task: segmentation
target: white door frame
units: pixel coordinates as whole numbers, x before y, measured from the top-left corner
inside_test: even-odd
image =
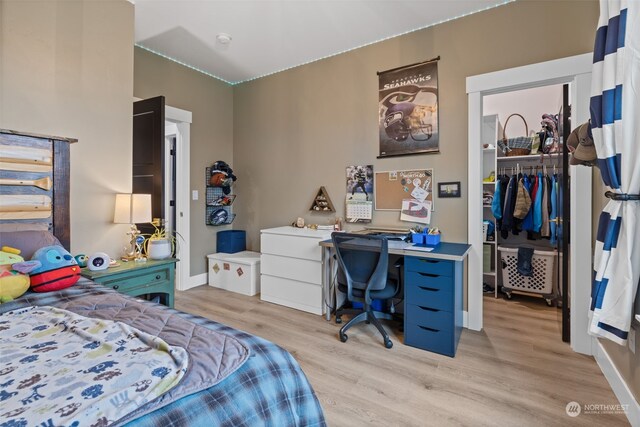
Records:
[[[482,252],[482,150],[481,133],[483,112],[482,107],[483,96],[498,93],[554,84],[572,83],[571,96],[573,126],[588,121],[592,63],[592,53],[504,70],[466,78],[468,102],[468,242],[471,246],[468,264],[468,329],[481,330],[483,325]],[[592,354],[592,338],[587,334],[592,271],[592,227],[591,214],[592,172],[590,168],[571,166],[570,201],[571,205],[570,228],[571,255],[570,270],[571,346],[574,351],[586,354]]]
[[[176,220],[175,229],[178,233],[176,249],[176,258],[182,260],[176,264],[176,290],[186,290],[191,287],[190,262],[190,146],[190,128],[192,121],[192,112],[165,105],[165,120],[175,124],[175,130],[177,156],[176,161]],[[169,155],[167,151],[166,155],[167,159]]]

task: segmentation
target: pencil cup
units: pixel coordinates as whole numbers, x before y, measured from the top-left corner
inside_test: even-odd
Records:
[[[428,246],[436,246],[440,244],[441,238],[441,234],[429,234],[425,235],[426,239],[425,240],[425,244]]]
[[[422,233],[412,233],[412,243],[417,244],[424,244],[426,235]]]

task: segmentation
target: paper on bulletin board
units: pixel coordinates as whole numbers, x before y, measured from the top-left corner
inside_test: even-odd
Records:
[[[430,224],[431,220],[431,202],[427,201],[422,202],[415,199],[406,199],[402,201],[402,208],[400,218],[400,220],[425,224]]]
[[[431,210],[433,210],[433,169],[415,169],[413,170],[403,170],[379,172],[375,173],[374,191],[375,197],[375,210],[401,210],[403,200],[413,197],[422,202],[430,202]]]

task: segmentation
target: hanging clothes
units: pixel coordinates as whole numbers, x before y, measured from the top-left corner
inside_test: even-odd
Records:
[[[491,208],[493,215],[496,220],[502,220],[502,212],[503,202],[500,179],[499,175],[495,185],[494,195]]]
[[[501,230],[501,234],[502,238],[507,238],[509,231],[511,231],[514,223],[513,212],[515,205],[517,186],[516,176],[514,175],[509,178],[507,188],[505,194],[503,210]]]
[[[551,179],[551,192],[550,196],[551,202],[550,225],[550,241],[553,246],[557,243],[557,235],[558,201],[558,195],[557,186],[558,188],[557,176],[553,175]]]
[[[516,201],[515,207],[513,215],[514,217],[522,220],[526,217],[530,210],[531,204],[531,199],[529,193],[526,189],[524,183],[524,176],[518,180],[518,183]]]
[[[603,183],[613,191],[606,193],[610,200],[601,213],[595,246],[594,264],[595,274],[592,288],[589,332],[595,336],[609,339],[621,345],[626,345],[633,316],[633,308],[640,277],[640,201],[632,199],[633,195],[640,195],[640,122],[637,118],[640,110],[640,25],[640,2],[626,0],[608,1],[600,0],[600,14],[593,55],[592,94],[590,106],[592,131]]]
[[[543,177],[542,172],[538,172],[536,182],[536,193],[534,205],[534,214],[533,219],[534,225],[533,232],[540,233],[542,225],[542,207],[543,185],[544,180]]]
[[[541,226],[540,233],[542,237],[550,237],[549,214],[549,210],[550,204],[549,196],[550,182],[547,176],[543,176],[542,181],[543,181],[542,194],[542,202],[541,206],[542,222]]]
[[[522,228],[529,233],[533,230],[533,205],[535,198],[533,191],[532,175],[525,175],[523,183],[525,189],[529,196],[529,200],[531,201],[529,210],[523,221]]]
[[[513,212],[515,215],[516,212],[516,207],[518,200],[518,193],[520,180],[522,179],[522,174],[520,173],[515,176],[516,183],[514,189]],[[522,219],[514,215],[513,220],[511,231],[514,235],[518,235],[522,229]]]

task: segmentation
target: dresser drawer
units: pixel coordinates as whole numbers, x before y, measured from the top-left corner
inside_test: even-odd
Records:
[[[261,236],[261,252],[264,254],[269,254],[317,261],[321,261],[322,257],[322,249],[319,245],[320,240],[315,238],[272,234],[263,233]]]
[[[410,323],[428,327],[433,329],[453,331],[454,323],[454,315],[452,312],[435,309],[429,307],[411,304],[406,304],[405,314],[407,319],[410,319]]]
[[[261,274],[261,300],[277,304],[320,315],[323,313],[322,286],[293,280],[280,277],[276,277],[265,274]]]
[[[141,274],[130,274],[123,276],[113,276],[106,278],[103,280],[97,279],[96,281],[106,286],[111,287],[119,292],[126,293],[132,290],[156,285],[161,283],[170,281],[169,269],[158,269],[151,271],[147,270],[139,272]]]
[[[405,300],[407,305],[411,304],[449,312],[453,312],[454,304],[454,296],[453,292],[442,290],[421,285],[414,285],[407,283],[405,290]]]
[[[410,271],[406,273],[405,280],[406,286],[422,286],[431,289],[453,292],[454,288],[454,283],[452,278],[448,276],[443,276],[435,274]]]
[[[312,283],[318,285],[322,285],[322,263],[318,261],[286,257],[276,255],[272,255],[263,253],[261,256],[261,272],[268,275],[281,277],[294,280]]]
[[[455,355],[454,340],[454,334],[452,329],[447,329],[443,330],[427,326],[415,324],[407,324],[405,328],[404,343],[407,345],[449,356],[453,357]]]
[[[406,271],[427,273],[444,276],[453,277],[454,273],[454,262],[452,261],[425,258],[411,257],[405,257],[405,267]]]

